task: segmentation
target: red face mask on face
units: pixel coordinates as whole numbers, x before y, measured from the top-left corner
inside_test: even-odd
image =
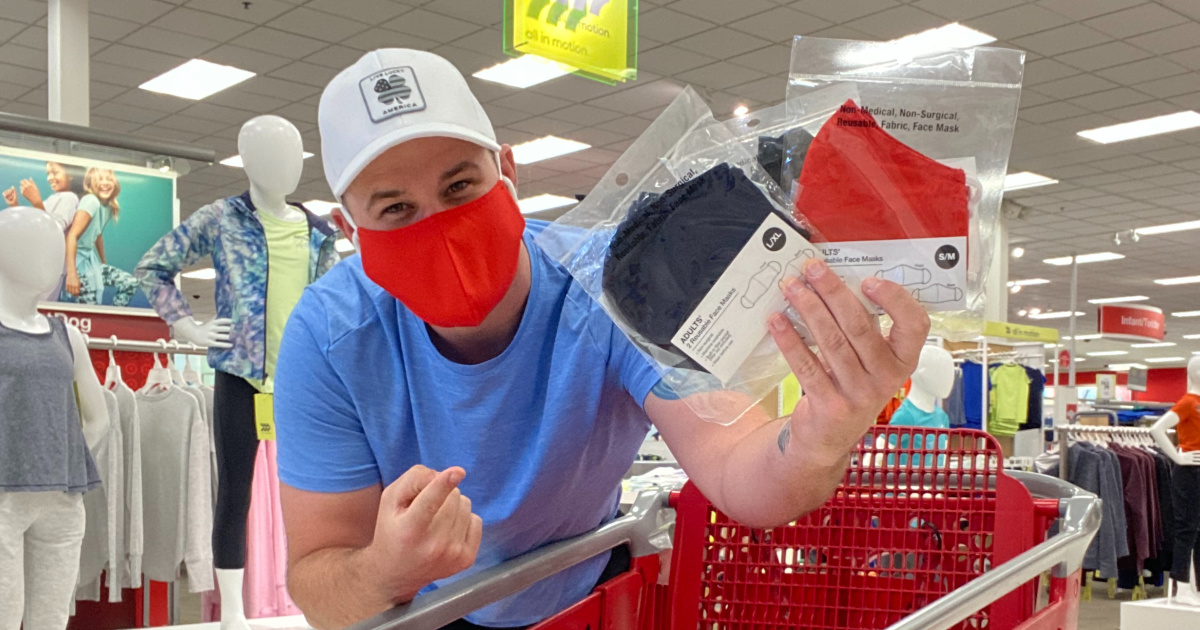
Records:
[[[383,231],[358,228],[356,232],[365,274],[407,307],[421,320],[438,327],[472,327],[480,325],[502,299],[515,277],[525,221],[514,198],[502,180],[489,192],[474,201],[437,213],[407,227]]]
[[[799,181],[796,209],[825,240],[832,242],[894,240],[929,238],[964,237],[968,235],[970,190],[963,170],[949,167],[922,154],[896,139],[879,126],[871,115],[848,100],[838,112],[823,125],[807,152]]]

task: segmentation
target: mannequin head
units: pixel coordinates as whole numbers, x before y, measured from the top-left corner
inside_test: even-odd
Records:
[[[925,345],[922,350],[917,368],[912,375],[912,390],[924,393],[935,399],[945,399],[953,389],[954,379],[954,364],[952,356],[944,349],[935,346]]]
[[[1189,360],[1187,368],[1188,378],[1188,392],[1200,394],[1200,355],[1196,355]]]
[[[0,212],[0,310],[15,302],[32,304],[35,311],[37,298],[45,295],[56,287],[63,273],[65,257],[65,244],[60,226],[45,212],[25,207],[16,207]]]
[[[278,116],[266,115],[256,117],[246,122],[239,133],[238,146],[246,174],[254,188],[263,195],[274,198],[283,198],[295,191],[300,179],[303,166],[303,147],[300,133],[292,123]]]

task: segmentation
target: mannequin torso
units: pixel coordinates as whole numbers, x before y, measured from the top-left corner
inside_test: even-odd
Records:
[[[1200,356],[1193,356],[1188,364],[1188,393],[1176,408],[1163,415],[1151,428],[1151,433],[1157,445],[1177,464],[1183,466],[1200,466],[1200,450],[1183,435],[1186,428],[1180,425],[1185,419],[1189,425],[1186,429],[1189,433],[1200,429],[1190,425],[1198,420],[1193,417],[1184,419],[1180,417],[1178,410],[1187,408],[1190,404],[1189,397],[1194,396],[1200,397]],[[1169,430],[1178,428],[1179,447],[1166,435]]]

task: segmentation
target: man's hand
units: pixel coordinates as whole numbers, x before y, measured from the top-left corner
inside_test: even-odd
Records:
[[[43,200],[36,184],[32,178],[21,180],[20,187],[21,195],[27,199],[31,206],[41,208]]]
[[[385,489],[382,493],[373,541],[365,550],[365,556],[374,565],[379,584],[388,600],[399,603],[411,600],[421,588],[437,580],[452,576],[472,566],[480,546],[482,531],[482,519],[471,512],[471,501],[456,488],[465,475],[463,469],[455,467],[439,472],[419,465],[412,468]]]
[[[3,195],[6,202],[10,207],[18,205],[18,198],[17,193],[14,187],[9,187],[8,189],[4,190]]]
[[[863,294],[882,308],[895,322],[887,338],[881,334],[877,323],[847,287],[823,262],[814,259],[805,264],[804,279],[785,278],[782,284],[787,299],[814,336],[821,356],[814,355],[782,313],[770,316],[770,332],[802,386],[804,394],[778,442],[785,455],[792,449],[804,448],[806,458],[818,466],[839,466],[873,423],[888,399],[913,373],[930,327],[930,319],[922,307],[899,285],[872,277],[862,282]]]
[[[78,297],[81,291],[81,282],[78,273],[73,269],[69,269],[66,274],[65,284],[65,288],[68,293],[73,296]]]

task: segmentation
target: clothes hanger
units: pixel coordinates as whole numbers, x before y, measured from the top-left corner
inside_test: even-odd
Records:
[[[177,387],[181,387],[185,385],[184,377],[177,367],[174,356],[168,354],[166,358],[168,368],[169,368],[171,383]],[[180,350],[178,341],[172,340],[170,343],[174,346],[176,351]]]
[[[148,372],[146,382],[140,393],[149,393],[157,389],[161,391],[171,388],[171,375],[169,371],[162,362],[160,354],[156,352],[154,355],[154,367]],[[165,353],[167,349],[167,344],[165,340],[159,338],[158,342]]]
[[[185,368],[182,375],[185,382],[198,387],[201,383],[202,377],[193,364],[194,355],[187,355],[185,359]]]
[[[114,347],[108,350],[109,365],[106,371],[105,389],[114,389],[117,384],[123,382],[122,378],[121,369],[115,358],[114,349],[119,340],[115,334],[110,337]]]

